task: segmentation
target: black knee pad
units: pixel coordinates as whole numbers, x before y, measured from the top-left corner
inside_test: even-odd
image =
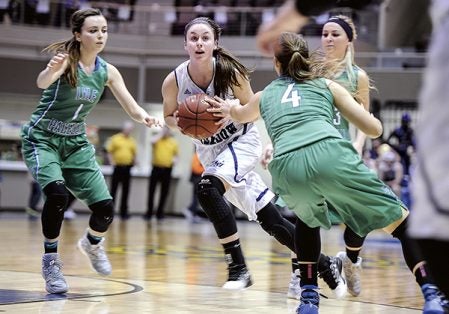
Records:
[[[61,211],[63,212],[67,204],[69,197],[69,193],[65,186],[64,181],[55,181],[48,184],[43,190],[46,197],[46,204],[49,206],[46,209],[52,212],[56,211],[57,212]]]
[[[46,197],[41,216],[42,222],[42,227],[44,236],[49,239],[56,239],[59,235],[64,213],[68,200],[68,192],[63,181],[55,181],[48,184],[43,190]]]
[[[227,216],[231,214],[231,210],[226,202],[223,197],[225,190],[223,183],[217,178],[213,176],[204,176],[198,184],[198,188],[197,193],[198,199],[203,209],[209,218],[213,223],[223,220]]]
[[[103,200],[88,206],[92,212],[89,223],[89,227],[93,230],[99,232],[103,232],[107,231],[108,227],[112,223],[114,215],[114,208],[112,199],[106,199],[108,200]]]
[[[257,213],[257,219],[262,228],[269,234],[275,238],[278,242],[288,247],[291,251],[295,252],[294,234],[295,230],[295,226],[290,222],[287,219],[283,218],[275,206],[271,203],[269,203]]]

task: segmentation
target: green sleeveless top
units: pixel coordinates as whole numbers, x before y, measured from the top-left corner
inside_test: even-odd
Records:
[[[95,68],[91,75],[87,74],[78,66],[78,82],[75,88],[70,85],[64,76],[62,76],[43,91],[39,104],[31,116],[30,122],[28,124],[28,133],[34,128],[38,128],[55,134],[71,136],[85,133],[85,119],[93,108],[99,101],[108,79],[107,64],[104,60],[97,56],[95,63]]]
[[[288,77],[279,77],[267,86],[262,93],[260,101],[260,111],[270,137],[274,147],[275,157],[296,150],[325,138],[341,138],[340,134],[333,125],[332,121],[333,117],[333,96],[331,92],[328,88],[324,79],[318,79],[302,83],[298,83]]]
[[[349,91],[351,95],[355,96],[357,91],[358,81],[358,73],[360,69],[358,66],[353,65],[354,79],[352,82],[349,78],[349,75],[347,71],[342,72],[338,77],[334,78],[334,80],[345,88]],[[333,123],[344,139],[351,141],[351,138],[349,130],[349,123],[340,113],[338,109],[334,105],[334,110]]]

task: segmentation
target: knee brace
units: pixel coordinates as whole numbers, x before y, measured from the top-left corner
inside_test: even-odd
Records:
[[[89,227],[93,230],[99,232],[106,232],[109,226],[113,222],[114,210],[113,202],[110,198],[106,200],[103,200],[88,206],[92,212],[89,222]]]
[[[214,223],[223,219],[232,212],[231,211],[228,205],[223,198],[225,190],[223,183],[217,178],[213,176],[204,176],[198,184],[198,188],[197,192],[198,200],[212,223]]]
[[[234,217],[230,208],[223,197],[225,190],[223,183],[217,178],[213,176],[209,176],[205,175],[198,184],[198,188],[197,192],[198,200],[209,219],[213,224],[219,238],[222,239],[234,234],[237,232],[237,226]]]
[[[47,239],[54,239],[58,237],[60,232],[61,227],[64,215],[64,211],[66,207],[68,199],[68,192],[63,181],[55,181],[48,183],[43,190],[46,197],[41,216],[43,233]]]
[[[257,219],[262,228],[270,235],[274,237],[278,242],[288,247],[291,251],[295,252],[295,245],[294,238],[295,226],[290,222],[281,216],[281,215],[277,209],[272,203],[269,203],[257,213]]]

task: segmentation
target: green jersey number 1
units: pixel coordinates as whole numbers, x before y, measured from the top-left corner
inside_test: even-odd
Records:
[[[288,85],[288,86],[282,97],[281,102],[282,103],[292,103],[292,107],[298,107],[300,104],[301,98],[299,95],[298,90],[293,90],[295,83],[292,83]]]

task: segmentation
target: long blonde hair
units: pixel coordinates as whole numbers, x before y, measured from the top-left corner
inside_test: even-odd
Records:
[[[357,77],[354,71],[354,66],[356,65],[354,57],[355,57],[354,42],[357,38],[357,32],[354,24],[351,18],[343,15],[336,15],[338,16],[333,16],[329,18],[328,22],[324,23],[335,22],[332,20],[341,20],[349,26],[352,31],[352,39],[351,37],[344,56],[342,60],[327,60],[328,64],[335,63],[335,68],[341,70],[339,71],[337,70],[334,74],[334,78],[340,74],[339,72],[343,71],[347,73],[350,86],[351,86],[357,82]]]
[[[68,61],[69,65],[63,75],[64,75],[69,83],[72,87],[76,87],[77,83],[77,74],[78,64],[80,57],[80,42],[76,40],[75,33],[81,33],[81,29],[83,25],[86,18],[92,16],[102,16],[102,12],[98,9],[88,8],[89,9],[79,10],[73,13],[71,17],[71,27],[73,36],[70,39],[58,42],[53,43],[48,46],[41,51],[48,52],[57,53],[61,52],[69,54]]]

